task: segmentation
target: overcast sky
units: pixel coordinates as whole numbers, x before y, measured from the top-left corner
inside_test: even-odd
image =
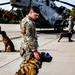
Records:
[[[6,5],[0,6],[0,8],[8,10],[12,10],[10,9],[12,8],[10,4]],[[69,6],[65,4],[64,4],[57,2],[59,3],[56,3],[57,6],[61,6],[61,5],[66,7],[70,9],[73,8]],[[60,1],[65,1],[71,3],[71,4],[75,4],[75,1],[73,0],[62,0]],[[0,3],[9,2],[11,0],[0,0]]]
[[[58,6],[62,6],[60,5],[67,7],[65,8],[71,9],[72,7],[68,5],[58,2],[56,2],[57,7]],[[75,5],[75,1],[73,0],[61,0],[59,1],[64,1],[72,4]]]

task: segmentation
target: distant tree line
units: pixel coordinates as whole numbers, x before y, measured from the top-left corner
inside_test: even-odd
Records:
[[[67,18],[69,18],[69,16],[74,16],[74,22],[75,20],[75,9],[73,7],[72,10],[68,10],[64,16],[65,20]]]
[[[19,23],[22,18],[21,13],[20,12],[16,10],[16,13],[19,13],[16,15],[9,11],[8,10],[0,9],[0,23],[4,23],[15,24]]]
[[[0,23],[7,23],[12,24],[16,24],[20,23],[21,19],[23,18],[21,12],[19,10],[15,10],[15,12],[18,14],[16,15],[9,11],[2,9],[0,9]],[[75,9],[71,9],[73,10],[68,10],[68,12],[65,12],[67,13],[62,16],[65,18],[65,19],[69,17],[71,15],[73,15],[75,17]],[[75,22],[75,18],[74,19]]]

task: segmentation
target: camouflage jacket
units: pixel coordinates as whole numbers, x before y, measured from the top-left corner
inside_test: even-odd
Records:
[[[74,22],[69,20],[68,25],[69,23],[68,27],[70,31],[71,28],[72,30],[74,26]]]
[[[38,46],[37,37],[35,28],[35,24],[34,20],[33,20],[27,15],[26,17],[22,19],[20,26],[21,31],[22,35],[22,41],[25,45],[27,43],[31,49],[33,51],[37,50]]]

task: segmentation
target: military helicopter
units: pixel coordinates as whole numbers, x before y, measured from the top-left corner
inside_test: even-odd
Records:
[[[64,14],[69,10],[67,8],[63,6],[57,7],[57,4],[56,6],[55,1],[63,3],[71,6],[75,8],[75,5],[62,1],[58,0],[10,0],[10,2],[2,3],[0,5],[10,4],[12,7],[11,11],[13,12],[14,8],[18,8],[18,10],[20,10],[22,14],[23,18],[26,14],[24,13],[29,10],[31,6],[37,6],[40,10],[41,14],[41,18],[43,19],[39,20],[38,21],[36,25],[36,28],[53,28],[59,30],[63,29],[63,27],[67,27],[68,26],[68,22],[63,18],[63,14]]]

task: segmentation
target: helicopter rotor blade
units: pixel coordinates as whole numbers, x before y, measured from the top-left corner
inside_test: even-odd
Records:
[[[10,2],[5,2],[7,3],[1,3],[0,5],[3,5],[10,4]]]
[[[74,5],[70,3],[58,0],[55,1],[60,2],[66,4],[70,6],[75,7],[75,5]]]

